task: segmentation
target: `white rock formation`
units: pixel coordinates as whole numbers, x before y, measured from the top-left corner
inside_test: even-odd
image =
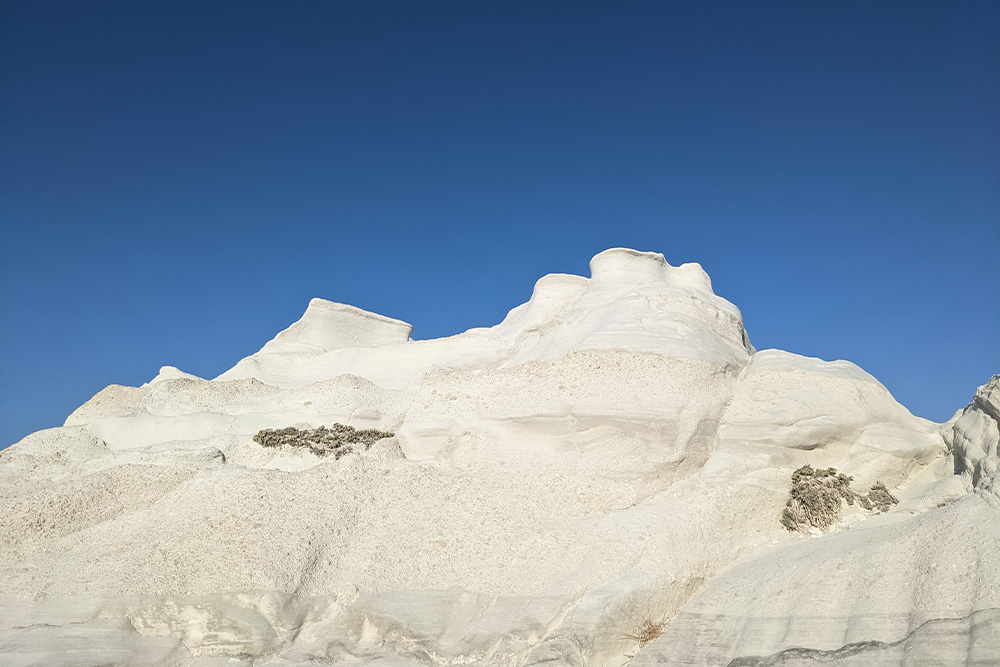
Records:
[[[1000,661],[1000,585],[997,482],[1000,376],[994,377],[962,414],[943,426],[912,416],[874,378],[849,362],[827,362],[750,346],[738,309],[713,293],[708,277],[696,263],[673,268],[659,255],[615,248],[593,258],[590,278],[555,274],[539,279],[531,298],[497,325],[443,339],[413,342],[407,323],[315,298],[301,319],[216,380],[204,380],[167,366],[143,387],[110,386],[69,416],[64,427],[32,434],[0,455],[0,665],[328,665],[350,662],[378,665],[639,665],[794,665],[825,661],[840,665],[993,664]],[[792,471],[807,463],[852,474],[857,491],[881,481],[902,501],[883,515],[844,505],[845,519],[827,534],[789,533],[780,523]],[[343,458],[257,445],[252,436],[262,429],[330,427],[334,422],[396,434]]]
[[[1000,464],[1000,377],[994,376],[990,382],[977,390],[974,400],[955,420],[952,439],[955,461],[955,472],[963,477],[970,489],[975,488],[1000,494],[1000,479],[997,472]]]

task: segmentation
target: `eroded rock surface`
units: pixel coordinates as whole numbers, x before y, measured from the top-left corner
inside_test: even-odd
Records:
[[[443,339],[414,342],[407,323],[317,298],[298,322],[218,378],[206,381],[169,366],[143,387],[109,386],[68,417],[65,427],[35,433],[0,454],[0,592],[0,664],[16,665],[409,665],[801,664],[977,664],[1000,660],[996,631],[1000,598],[996,499],[998,384],[996,376],[955,421],[943,426],[910,415],[877,380],[847,361],[828,362],[751,346],[738,309],[713,293],[709,278],[697,264],[672,267],[658,254],[615,248],[593,258],[591,278],[553,274],[539,280],[530,299],[497,325]],[[882,482],[901,502],[875,517],[844,506],[844,519],[826,533],[792,534],[780,525],[792,471],[807,464],[851,474],[860,489]],[[316,455],[306,447],[261,447],[252,438],[265,428],[310,431],[337,423],[395,434],[340,457]],[[645,626],[664,630],[659,640],[637,634]]]

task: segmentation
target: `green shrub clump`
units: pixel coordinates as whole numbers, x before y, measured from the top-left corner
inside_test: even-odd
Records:
[[[866,495],[858,494],[849,487],[853,477],[839,473],[835,468],[814,469],[808,464],[793,472],[790,496],[782,513],[781,524],[790,531],[807,531],[813,527],[823,530],[840,521],[842,513],[842,501],[853,506],[856,500],[864,510],[886,511],[898,502],[880,481],[874,484]]]
[[[320,456],[334,455],[338,459],[342,456],[357,449],[366,450],[377,441],[384,438],[393,437],[393,433],[370,429],[360,430],[335,422],[330,428],[323,426],[310,430],[302,430],[292,427],[277,429],[263,429],[253,436],[253,441],[262,446],[275,448],[286,447],[305,448]]]

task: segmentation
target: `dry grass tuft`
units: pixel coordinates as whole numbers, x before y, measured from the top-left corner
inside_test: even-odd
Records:
[[[644,613],[639,620],[619,606],[620,611],[630,618],[633,624],[633,629],[622,636],[638,645],[636,649],[630,653],[625,653],[626,665],[634,658],[637,652],[664,634],[668,624],[663,620],[654,620]]]
[[[638,648],[643,648],[656,639],[663,635],[666,628],[666,623],[661,621],[655,621],[645,617],[642,621],[632,633],[626,634],[626,637],[634,641],[638,644]]]

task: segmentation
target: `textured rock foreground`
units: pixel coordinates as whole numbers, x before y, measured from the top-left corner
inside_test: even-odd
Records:
[[[35,433],[0,454],[0,665],[165,665],[194,666],[370,664],[395,665],[984,665],[1000,663],[1000,433],[1000,376],[995,376],[952,421],[939,425],[912,416],[874,378],[847,361],[827,362],[750,346],[738,308],[714,294],[699,265],[670,266],[658,255],[614,248],[593,258],[590,278],[551,274],[497,326],[443,339],[413,342],[406,323],[316,298],[298,322],[211,382],[167,366],[144,387],[110,386],[69,416],[64,427]],[[844,519],[826,532],[789,532],[780,523],[793,471],[806,464],[851,475],[859,491],[881,481],[900,502],[884,513],[844,504]],[[332,427],[336,423],[395,434],[330,457],[293,445],[260,446],[253,437],[265,429]]]

